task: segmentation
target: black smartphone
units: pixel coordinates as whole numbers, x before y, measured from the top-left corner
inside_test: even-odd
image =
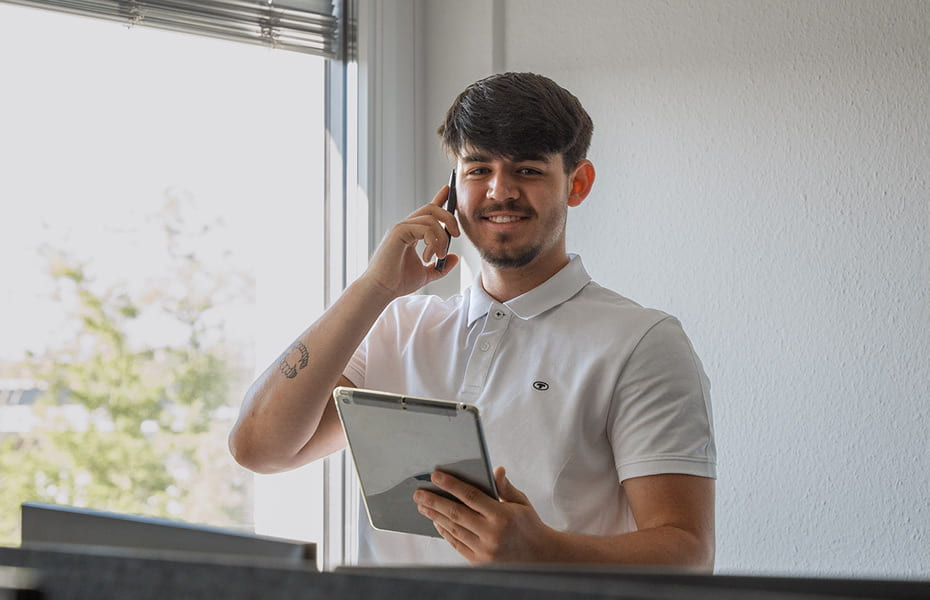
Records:
[[[457,208],[456,177],[456,173],[454,168],[451,173],[449,184],[449,190],[444,208],[454,215]],[[442,272],[445,269],[446,259],[445,257],[437,259],[435,269]],[[446,250],[447,255],[451,245],[452,234],[447,229],[446,231],[448,238]]]

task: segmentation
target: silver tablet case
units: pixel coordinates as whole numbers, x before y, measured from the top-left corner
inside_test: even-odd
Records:
[[[430,482],[430,474],[436,470],[448,473],[476,486],[494,498],[499,498],[492,474],[478,409],[469,404],[407,396],[354,388],[336,387],[334,397],[358,476],[371,525],[377,529],[440,537],[431,521],[419,513],[412,497],[416,489],[427,489],[443,495],[448,495]]]

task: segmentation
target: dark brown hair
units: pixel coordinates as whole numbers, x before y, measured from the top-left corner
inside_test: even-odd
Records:
[[[456,157],[464,150],[483,150],[494,155],[514,158],[561,154],[567,173],[586,157],[593,130],[592,120],[576,97],[547,77],[532,73],[518,73],[510,72],[491,76],[471,84],[455,99],[438,131],[445,151]]]

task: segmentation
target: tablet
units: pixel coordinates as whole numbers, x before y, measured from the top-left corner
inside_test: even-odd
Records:
[[[448,473],[477,487],[493,498],[499,498],[493,478],[478,409],[468,404],[354,388],[336,387],[334,397],[358,476],[366,509],[372,526],[377,529],[440,537],[431,520],[420,514],[412,497],[416,489],[425,489],[452,498],[430,482],[430,475],[437,470]]]

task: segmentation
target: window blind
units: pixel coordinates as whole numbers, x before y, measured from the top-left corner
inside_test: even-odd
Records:
[[[340,4],[339,0],[50,0],[0,0],[9,3],[113,20],[131,26],[146,26],[261,45],[333,58],[339,58],[339,16],[333,4]]]

